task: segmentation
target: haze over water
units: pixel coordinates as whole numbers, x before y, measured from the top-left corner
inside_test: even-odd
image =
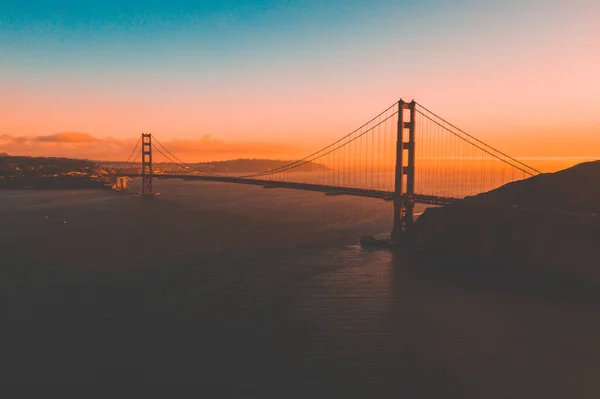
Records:
[[[121,376],[128,381],[169,382],[202,382],[227,392],[229,384],[244,395],[290,397],[323,394],[366,397],[390,392],[399,397],[505,398],[510,397],[597,397],[600,392],[597,376],[600,356],[600,320],[597,316],[600,294],[594,289],[521,273],[486,271],[445,263],[426,262],[407,253],[362,249],[358,244],[359,236],[391,230],[391,205],[383,201],[250,186],[157,180],[154,188],[162,194],[151,199],[105,191],[0,191],[0,226],[1,263],[0,306],[3,316],[0,381],[86,382]]]

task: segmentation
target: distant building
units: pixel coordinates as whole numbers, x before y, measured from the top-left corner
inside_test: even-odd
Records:
[[[128,178],[126,177],[117,177],[116,185],[115,183],[112,188],[116,190],[123,190],[127,188],[127,184]]]

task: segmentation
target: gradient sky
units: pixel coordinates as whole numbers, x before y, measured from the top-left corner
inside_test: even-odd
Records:
[[[99,158],[121,158],[142,131],[151,132],[165,142],[190,143],[189,160],[224,158],[238,154],[291,158],[334,140],[358,126],[401,97],[416,100],[481,139],[519,157],[600,157],[600,2],[595,0],[417,1],[343,1],[190,1],[180,0],[156,1],[6,0],[0,3],[0,151],[37,155],[63,155]]]

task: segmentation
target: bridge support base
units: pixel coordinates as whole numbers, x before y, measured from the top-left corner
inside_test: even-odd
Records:
[[[390,237],[392,241],[401,244],[405,242],[412,226],[414,222],[414,201],[410,198],[406,196],[394,198],[394,222],[392,232]]]

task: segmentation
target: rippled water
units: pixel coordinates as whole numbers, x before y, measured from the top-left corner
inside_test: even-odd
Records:
[[[194,382],[209,384],[210,389],[242,396],[276,397],[342,396],[462,397],[597,397],[600,392],[599,294],[594,287],[568,285],[551,279],[507,271],[487,271],[446,261],[432,262],[408,253],[360,249],[360,235],[387,232],[391,227],[391,205],[383,201],[348,197],[329,197],[316,193],[202,182],[158,181],[155,188],[162,194],[151,199],[105,191],[0,191],[0,309],[3,314],[1,372],[0,381],[83,382],[103,381]]]

